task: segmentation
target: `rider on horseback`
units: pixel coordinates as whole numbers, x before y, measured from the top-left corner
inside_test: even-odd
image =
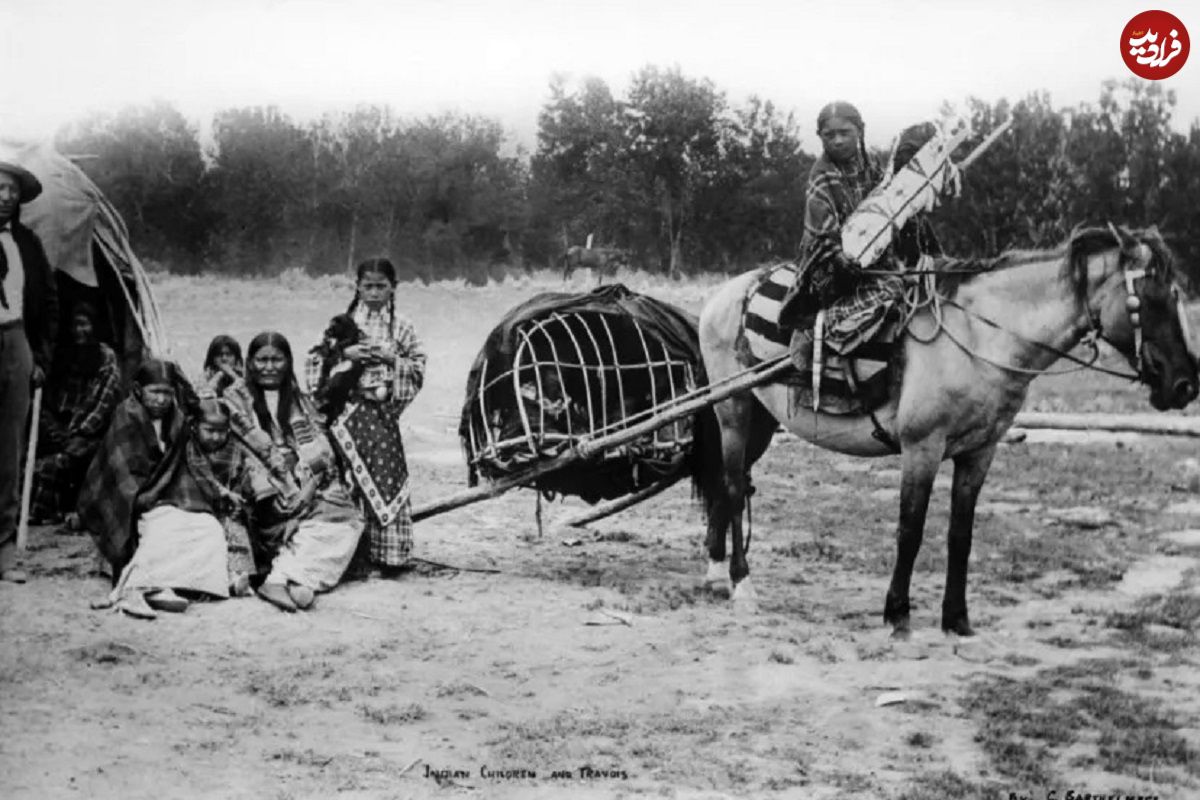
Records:
[[[844,355],[875,334],[903,294],[904,282],[898,275],[865,274],[863,266],[845,255],[841,230],[846,221],[884,177],[883,168],[867,152],[863,141],[864,123],[855,106],[838,100],[822,108],[817,121],[823,152],[810,173],[806,195],[805,228],[801,244],[800,268],[797,280],[784,299],[778,322],[782,328],[806,328],[816,313],[825,308],[825,343]],[[915,268],[923,254],[940,255],[942,251],[927,219],[920,214],[902,227],[883,260],[885,269]],[[892,164],[893,172],[898,170],[939,131],[930,122],[910,127],[902,133]]]

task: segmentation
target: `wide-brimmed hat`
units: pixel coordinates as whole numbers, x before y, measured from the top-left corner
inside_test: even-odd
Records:
[[[17,179],[20,189],[19,203],[23,204],[32,201],[42,192],[42,185],[34,174],[4,155],[0,153],[0,172],[11,174]]]

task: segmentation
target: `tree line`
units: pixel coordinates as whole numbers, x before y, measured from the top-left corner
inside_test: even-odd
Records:
[[[736,106],[708,79],[688,77],[679,69],[648,66],[635,74],[623,96],[595,77],[572,87],[556,76],[539,115],[535,151],[511,149],[498,122],[466,113],[402,120],[385,107],[366,106],[301,124],[273,107],[235,108],[216,113],[210,141],[202,146],[198,132],[171,104],[161,101],[85,118],[59,132],[56,145],[79,162],[126,218],[137,252],[176,271],[267,275],[295,265],[315,273],[342,272],[361,258],[386,253],[407,279],[465,278],[476,284],[528,267],[555,267],[569,245],[619,246],[638,268],[677,276],[706,271],[735,271],[764,261],[795,257],[802,230],[805,181],[815,155],[804,150],[797,118],[758,96]],[[965,175],[962,196],[939,207],[934,220],[947,253],[986,257],[1014,247],[1048,247],[1062,241],[1077,224],[1111,221],[1133,227],[1158,225],[1192,273],[1200,278],[1200,120],[1185,135],[1172,130],[1175,95],[1152,82],[1103,82],[1097,102],[1056,108],[1044,92],[990,104],[972,97],[965,108],[975,132],[964,151],[1009,117],[1014,125]]]

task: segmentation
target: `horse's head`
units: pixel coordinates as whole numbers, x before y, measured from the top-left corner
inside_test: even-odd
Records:
[[[1196,354],[1170,250],[1155,229],[1130,232],[1110,226],[1081,231],[1071,238],[1070,255],[1077,275],[1095,287],[1095,293],[1088,303],[1089,313],[1102,338],[1125,356],[1142,381],[1150,387],[1150,402],[1156,409],[1183,408],[1195,398],[1200,387]],[[1098,261],[1103,270],[1097,285],[1086,277]]]

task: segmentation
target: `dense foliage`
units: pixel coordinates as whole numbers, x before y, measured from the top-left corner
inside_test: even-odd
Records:
[[[705,271],[728,271],[796,253],[802,223],[804,182],[814,156],[801,148],[798,121],[760,97],[735,108],[712,82],[650,65],[634,75],[623,98],[594,77],[574,87],[555,77],[540,113],[535,153],[512,152],[497,121],[459,114],[416,120],[397,119],[387,108],[365,107],[302,125],[274,108],[233,108],[216,114],[207,144],[173,106],[162,102],[84,119],[61,132],[57,144],[64,152],[89,156],[81,161],[127,219],[138,251],[177,270],[261,275],[294,265],[316,272],[340,272],[367,255],[389,254],[409,279],[464,277],[476,283],[528,266],[556,266],[567,246],[586,243],[625,249],[635,267],[675,275]],[[1080,223],[1110,221],[1131,226],[1159,225],[1191,271],[1200,270],[1200,121],[1185,136],[1171,129],[1174,95],[1152,82],[1103,83],[1097,103],[1056,109],[1046,94],[1034,93],[1016,103],[970,100],[966,106],[978,138],[1012,116],[1014,127],[967,173],[963,195],[936,212],[945,249],[956,255],[990,255],[1011,247],[1050,246]]]

